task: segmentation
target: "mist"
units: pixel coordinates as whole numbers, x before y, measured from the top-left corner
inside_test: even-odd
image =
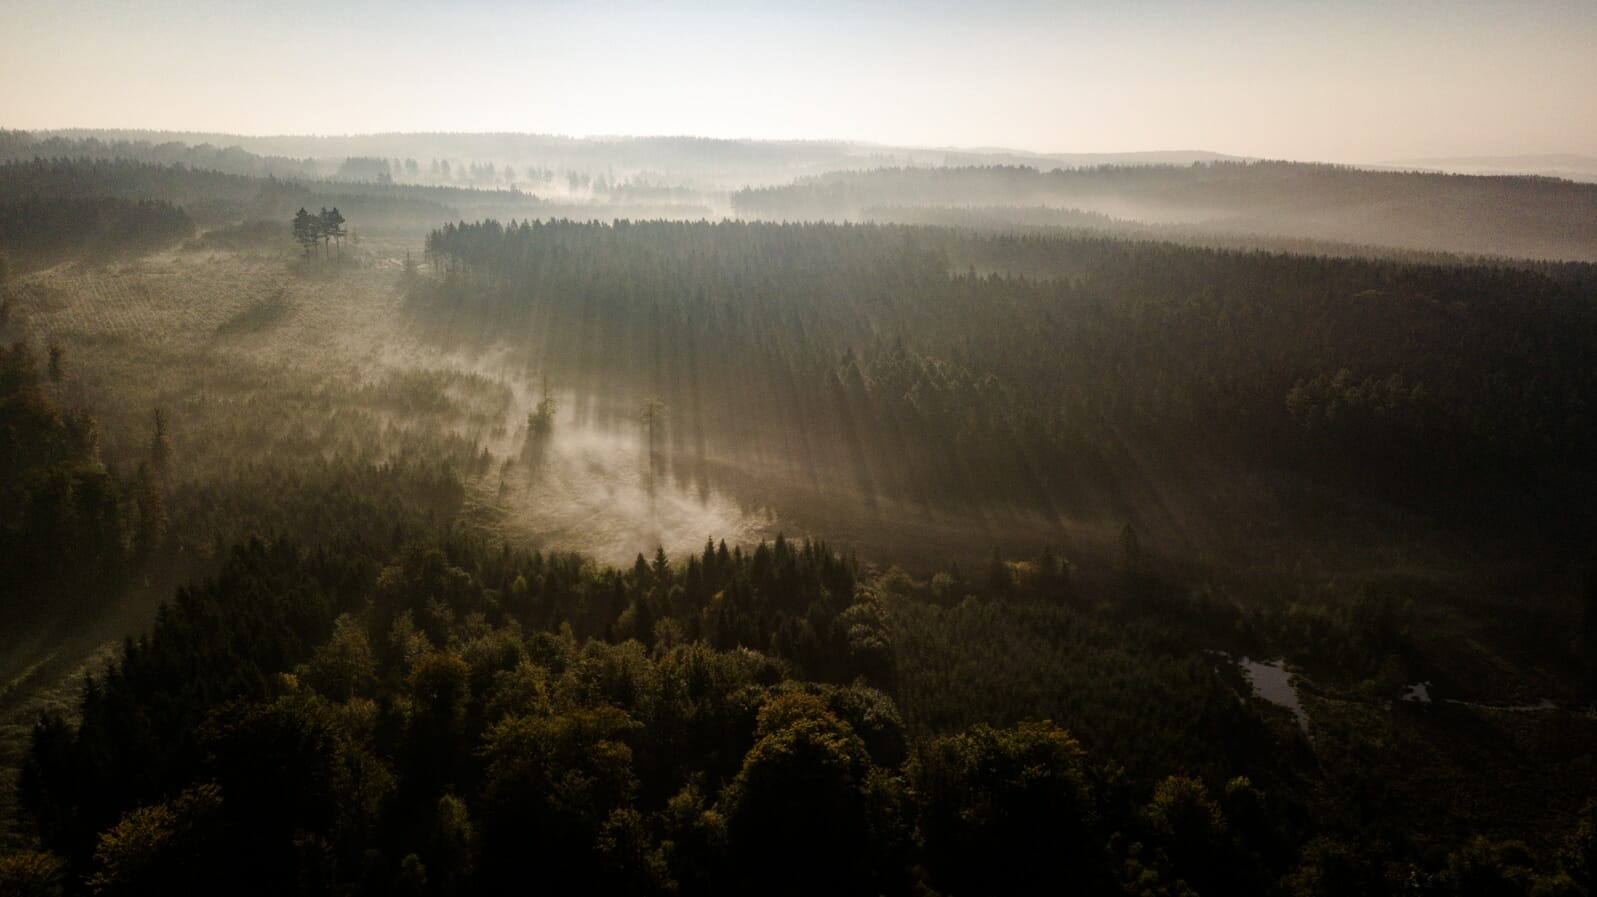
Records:
[[[693,895],[1589,895],[1597,819],[1597,66],[1597,17],[1589,3],[1147,3],[619,4],[0,3],[0,894]]]

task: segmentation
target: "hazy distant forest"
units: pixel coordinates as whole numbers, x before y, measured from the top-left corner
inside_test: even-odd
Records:
[[[270,139],[198,134],[0,131],[0,894],[498,895],[512,893],[982,895],[1593,895],[1597,869],[1597,183],[1366,169],[1176,153],[1071,157],[804,142],[435,134]]]

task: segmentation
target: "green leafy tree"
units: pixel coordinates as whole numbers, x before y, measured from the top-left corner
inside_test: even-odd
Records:
[[[1265,880],[1257,859],[1237,839],[1220,805],[1212,796],[1202,780],[1187,776],[1168,776],[1156,784],[1150,801],[1143,810],[1143,818],[1155,844],[1172,863],[1174,877],[1189,884],[1200,893],[1250,893],[1264,888]]]
[[[319,836],[344,849],[357,847],[393,780],[389,772],[367,749],[344,710],[308,690],[292,684],[292,691],[268,703],[227,708],[207,725],[206,739],[216,780],[230,800],[229,821],[236,827],[240,842],[247,845],[246,861],[262,879],[291,874],[297,866],[293,838],[301,834]]]
[[[601,874],[598,839],[613,810],[629,807],[638,786],[632,750],[625,740],[639,725],[615,707],[604,706],[545,717],[510,715],[487,729],[479,752],[483,780],[482,865],[487,881],[510,882],[524,874],[528,844],[535,845],[537,861],[553,882],[579,882]]]
[[[677,887],[672,879],[662,848],[654,842],[643,815],[632,808],[618,808],[612,811],[601,827],[596,840],[596,851],[603,877],[593,882],[595,891],[606,894],[646,896],[672,893]]]
[[[412,666],[408,679],[411,707],[411,731],[408,741],[411,756],[406,770],[413,782],[427,782],[431,787],[424,790],[441,789],[455,782],[462,769],[468,750],[467,716],[471,699],[470,668],[462,658],[449,651],[433,651],[422,656]]]
[[[355,618],[346,614],[334,621],[333,634],[329,640],[318,647],[310,660],[300,668],[299,677],[304,683],[330,699],[341,701],[369,694],[376,684],[376,662],[365,630]]]
[[[658,826],[662,836],[661,852],[670,880],[676,884],[682,893],[715,893],[717,885],[726,875],[728,845],[725,819],[717,810],[707,805],[698,785],[690,782],[671,798],[658,816]]]
[[[429,892],[429,877],[427,868],[421,857],[414,853],[409,853],[402,858],[398,872],[393,880],[391,892],[399,897],[426,897]]]
[[[865,786],[872,767],[865,745],[846,723],[836,717],[817,696],[792,692],[772,699],[759,713],[755,744],[749,751],[725,798],[729,847],[749,887],[777,894],[859,894],[875,892],[871,811]]]
[[[427,853],[427,866],[435,871],[431,883],[432,892],[445,897],[468,893],[476,862],[477,840],[466,802],[450,793],[437,799]]]
[[[965,732],[936,739],[917,754],[909,777],[920,802],[920,828],[934,885],[955,893],[1007,895],[1046,893],[1103,887],[1103,864],[1096,829],[1096,810],[1088,781],[1085,753],[1071,734],[1049,722],[1027,722],[1006,730],[980,724]]]

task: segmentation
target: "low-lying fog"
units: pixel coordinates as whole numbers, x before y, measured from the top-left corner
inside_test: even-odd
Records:
[[[558,405],[551,434],[529,452],[526,420],[541,397],[535,383],[516,384],[512,420],[515,427],[493,450],[497,457],[510,459],[501,477],[491,475],[483,479],[490,500],[504,512],[503,525],[546,549],[583,552],[607,563],[628,564],[643,547],[661,546],[674,558],[701,550],[707,538],[733,545],[754,542],[775,534],[775,519],[770,513],[746,510],[731,496],[705,482],[686,482],[667,470],[657,456],[651,465],[646,425],[642,422],[603,425],[577,412],[582,406],[573,390],[551,392]]]

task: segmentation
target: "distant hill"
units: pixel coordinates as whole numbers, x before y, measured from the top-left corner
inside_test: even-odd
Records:
[[[1201,163],[1232,161],[1247,161],[1247,157],[1197,150],[1149,151],[1106,153],[1031,153],[1005,149],[989,149],[967,150],[951,149],[946,151],[943,164],[947,166],[991,165],[1017,165],[1044,168],[1085,168],[1107,166],[1180,166]]]
[[[175,164],[157,164],[120,159],[52,159],[0,162],[0,210],[28,203],[75,203],[105,199],[169,203],[182,208],[203,228],[247,220],[287,220],[299,208],[337,207],[360,224],[363,232],[417,232],[454,217],[531,217],[548,212],[536,197],[513,191],[408,185],[289,180],[227,173]]]
[[[46,132],[0,131],[0,164],[67,159],[179,166],[195,174],[141,172],[166,184],[161,190],[114,191],[106,195],[182,203],[203,227],[253,212],[238,204],[271,194],[253,213],[279,217],[282,203],[340,203],[414,234],[449,218],[695,219],[724,217],[929,223],[997,230],[1064,226],[1149,238],[1251,248],[1344,247],[1332,254],[1399,251],[1475,256],[1597,261],[1597,159],[1577,155],[1435,159],[1382,169],[1246,159],[1200,150],[1105,153],[1038,153],[1002,148],[905,147],[840,141],[757,141],[668,136],[578,138],[535,134],[402,133],[334,136],[247,136],[210,133],[78,129]],[[232,205],[207,209],[190,190]],[[224,185],[202,171],[250,179]],[[1567,178],[1526,176],[1532,170],[1568,174]]]
[[[1045,171],[1032,167],[899,168],[835,173],[801,180],[785,187],[741,190],[731,197],[735,211],[746,217],[804,220],[895,220],[881,210],[937,207],[980,210],[987,220],[1014,206],[1017,225],[1034,224],[1038,207],[1096,213],[1128,221],[1182,227],[1186,230],[1379,246],[1429,252],[1545,259],[1597,260],[1597,185],[1548,178],[1458,175],[1421,172],[1377,171],[1339,166],[1283,162],[1216,162],[1179,166],[1109,166]]]
[[[99,129],[66,129],[30,133],[35,141],[97,141],[108,146],[195,147],[210,153],[244,153],[261,159],[248,171],[205,165],[238,173],[285,173],[275,169],[298,166],[301,177],[311,173],[306,166],[330,175],[347,159],[366,157],[417,161],[415,173],[396,172],[396,179],[434,180],[433,163],[447,160],[452,166],[450,177],[471,177],[472,168],[554,169],[622,177],[646,172],[676,185],[722,190],[783,183],[799,176],[835,170],[906,166],[1026,165],[1071,168],[1104,165],[1177,165],[1237,159],[1208,151],[1165,151],[1109,153],[1035,153],[1005,148],[957,148],[901,146],[830,140],[779,140],[717,139],[682,136],[601,136],[580,138],[543,134],[497,133],[399,133],[327,136],[292,135],[250,136],[218,133]],[[162,162],[185,161],[167,150]]]
[[[1495,175],[1527,175],[1557,177],[1571,180],[1597,182],[1597,157],[1573,154],[1542,154],[1536,155],[1484,156],[1400,160],[1386,164],[1392,167],[1421,169],[1453,173]]]

